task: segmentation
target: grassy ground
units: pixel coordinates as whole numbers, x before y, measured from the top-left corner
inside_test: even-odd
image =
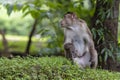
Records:
[[[60,57],[49,57],[35,58],[31,57],[23,58],[18,57],[16,58],[10,59],[4,58],[0,58],[0,79],[3,80],[120,80],[120,73],[116,72],[110,72],[103,70],[102,70],[96,69],[98,70],[91,69],[87,69],[83,70],[79,69],[76,65],[72,65],[70,61],[69,62],[66,58]]]
[[[18,52],[23,53],[25,50],[27,44],[28,38],[27,36],[18,36],[10,35],[6,35],[6,38],[8,42],[9,50],[11,52]],[[30,49],[30,53],[34,54],[39,53],[37,52],[41,49],[39,48],[45,45],[41,44],[46,41],[46,39],[42,39],[33,37],[32,40],[33,41]],[[0,35],[0,50],[3,50],[3,45],[1,39],[2,39]]]
[[[6,39],[10,41],[28,41],[28,36],[24,36],[12,35],[6,35]],[[41,38],[43,39],[34,37],[33,36],[32,41],[39,41],[37,40],[42,41],[46,41],[48,39],[43,38],[45,39]],[[0,34],[0,41],[2,39]]]

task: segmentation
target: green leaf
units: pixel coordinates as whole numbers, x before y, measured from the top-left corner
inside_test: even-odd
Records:
[[[39,11],[35,10],[31,10],[30,13],[33,18],[38,18],[40,15]]]
[[[28,15],[29,13],[30,15],[30,11],[28,11],[24,13],[22,17],[24,17]]]
[[[106,50],[105,55],[104,61],[106,61],[108,57],[108,54]]]
[[[101,52],[101,54],[105,53],[106,49],[107,48],[103,48]]]
[[[24,13],[29,7],[30,6],[26,5],[22,8],[22,12]]]
[[[13,9],[13,5],[9,4],[6,5],[7,10],[7,14],[10,15],[11,14]]]
[[[19,11],[22,9],[23,5],[21,4],[15,4],[14,7],[14,11],[18,10]]]
[[[91,29],[94,39],[96,39],[96,29],[94,28],[92,28],[92,31]]]
[[[106,18],[110,18],[111,16],[111,10],[110,9],[106,11],[106,16],[107,14]]]

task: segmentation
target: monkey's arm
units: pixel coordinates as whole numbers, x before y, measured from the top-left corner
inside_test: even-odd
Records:
[[[96,68],[98,63],[98,55],[96,50],[93,44],[92,43],[89,47],[90,55],[91,55],[90,59],[91,65],[92,68]]]
[[[90,38],[93,38],[92,34],[88,27],[87,28],[87,33],[89,34]]]
[[[73,36],[71,32],[73,31],[64,29],[64,45],[67,43],[72,43]]]

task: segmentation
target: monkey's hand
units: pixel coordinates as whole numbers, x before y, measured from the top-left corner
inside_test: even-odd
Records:
[[[64,46],[65,50],[69,50],[73,48],[73,44],[71,43],[66,43]]]
[[[66,57],[72,59],[74,57],[75,53],[75,49],[73,44],[72,43],[68,43],[64,45],[64,48],[66,52]]]

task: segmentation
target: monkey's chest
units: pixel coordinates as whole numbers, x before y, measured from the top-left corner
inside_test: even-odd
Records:
[[[79,38],[80,37],[75,37],[73,41],[73,44],[75,48],[76,54],[78,56],[84,56],[82,55],[86,52],[86,48],[84,40]]]

